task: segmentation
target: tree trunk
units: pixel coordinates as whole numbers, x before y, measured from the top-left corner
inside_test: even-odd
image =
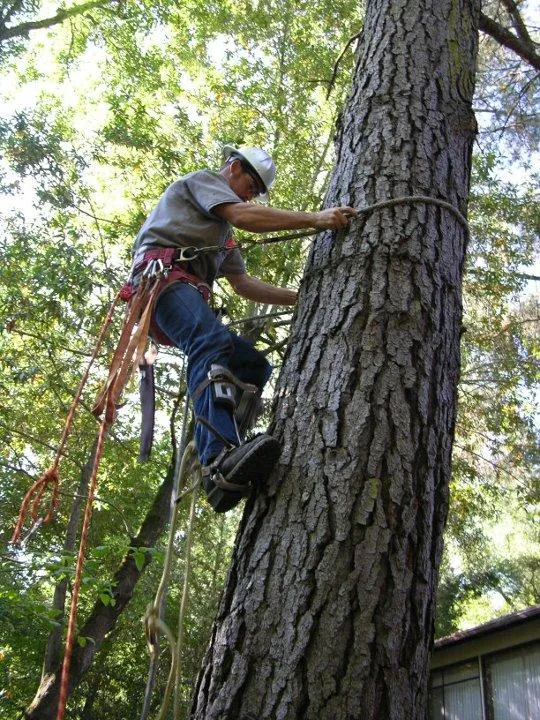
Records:
[[[462,270],[467,230],[452,211],[429,204],[414,202],[363,215],[345,232],[317,236],[307,266],[290,344],[278,385],[273,432],[283,444],[281,463],[268,484],[246,508],[213,635],[197,684],[192,709],[192,718],[230,720],[251,716],[258,720],[417,719],[425,717],[430,643],[432,639],[435,592],[447,506],[459,363]],[[345,202],[358,207],[401,196],[428,195],[448,202],[465,215],[475,126],[471,105],[476,65],[478,0],[369,0],[353,86],[337,137],[337,163],[325,205]]]
[[[63,625],[65,614],[65,604],[68,585],[67,579],[63,579],[56,584],[54,594],[52,608],[57,613],[55,617],[57,623],[50,632],[45,651],[41,683],[48,683],[48,675],[55,672],[62,660],[63,640],[62,642]],[[98,441],[96,437],[87,461],[82,469],[76,494],[72,504],[63,547],[63,552],[68,553],[74,551],[76,544],[78,523],[82,504],[87,492],[95,456]]]

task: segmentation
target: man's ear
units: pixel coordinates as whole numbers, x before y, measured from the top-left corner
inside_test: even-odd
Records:
[[[242,173],[243,171],[242,165],[240,159],[236,158],[230,163],[229,167],[231,171],[231,174],[235,176]]]

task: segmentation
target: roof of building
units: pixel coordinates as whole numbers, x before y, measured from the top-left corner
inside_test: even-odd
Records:
[[[435,641],[434,646],[434,651],[444,648],[466,642],[466,641],[477,638],[513,627],[540,618],[540,605],[535,605],[513,613],[500,617],[478,626],[465,630],[457,632],[449,636],[441,638]]]

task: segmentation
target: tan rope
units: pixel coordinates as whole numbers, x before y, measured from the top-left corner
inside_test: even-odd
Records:
[[[192,491],[192,508],[195,501],[195,491],[200,483],[200,469],[195,442],[193,439],[186,447],[181,459],[179,474],[179,485],[190,473],[197,469],[198,477],[196,483],[181,494],[176,500],[169,528],[166,554],[161,579],[153,602],[148,605],[144,619],[144,623],[148,649],[151,656],[156,652],[157,638],[157,633],[160,632],[165,635],[170,645],[171,665],[164,695],[157,720],[163,720],[168,710],[173,689],[176,681],[179,658],[182,648],[182,638],[180,633],[180,641],[175,640],[170,630],[166,624],[160,617],[160,610],[168,585],[172,569],[174,554],[174,540],[179,510],[179,501]],[[187,544],[191,547],[191,539]]]
[[[411,196],[403,196],[377,202],[373,204],[356,209],[357,216],[366,215],[378,210],[402,204],[430,204],[438,206],[451,212],[469,233],[469,223],[463,214],[453,205],[447,201],[429,196],[419,195],[413,195]],[[248,251],[258,246],[263,245],[310,237],[323,231],[321,230],[312,229],[285,235],[280,235],[263,238],[259,240],[242,240],[238,246],[241,251]],[[359,217],[349,219],[353,221]]]
[[[200,466],[198,466],[197,470],[199,477],[199,482],[194,486],[191,499],[189,519],[185,542],[186,542],[184,568],[184,577],[181,601],[179,611],[177,627],[176,656],[174,684],[174,707],[173,716],[175,720],[179,719],[180,705],[180,685],[184,639],[185,616],[187,611],[189,587],[189,579],[193,530],[194,526],[197,495],[197,490],[201,481]]]

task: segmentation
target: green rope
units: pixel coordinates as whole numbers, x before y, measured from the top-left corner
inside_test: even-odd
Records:
[[[197,488],[202,479],[200,472],[200,465],[197,465],[197,471],[199,476],[198,482],[194,487],[192,493],[188,527],[185,542],[184,580],[181,600],[179,611],[177,628],[176,655],[174,683],[174,709],[173,716],[175,720],[179,719],[180,705],[180,676],[182,664],[182,656],[184,640],[184,635],[185,617],[187,609],[188,599],[190,566],[193,530],[194,525],[197,495]]]

